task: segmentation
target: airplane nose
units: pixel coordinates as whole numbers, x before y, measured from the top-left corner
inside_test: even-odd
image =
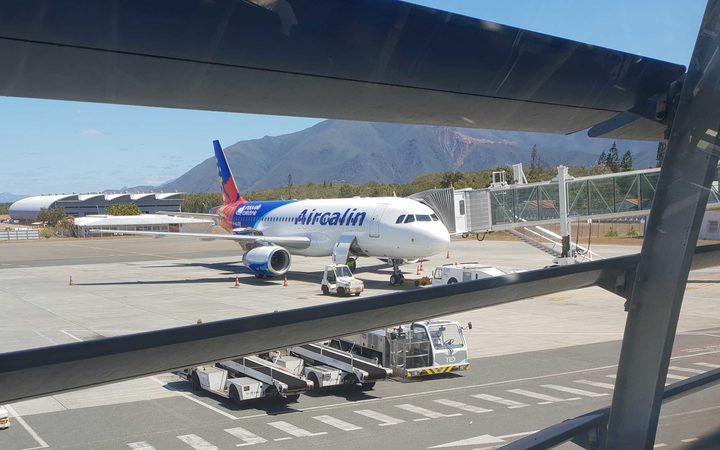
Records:
[[[450,236],[446,228],[441,230],[433,230],[433,232],[426,235],[426,240],[428,244],[429,250],[431,250],[433,254],[439,253],[448,249],[450,242]]]

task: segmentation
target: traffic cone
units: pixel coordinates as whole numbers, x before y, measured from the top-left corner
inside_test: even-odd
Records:
[[[283,283],[283,286],[288,286],[288,279],[287,275],[285,275]]]
[[[420,265],[418,265],[416,271],[416,275],[419,275],[421,270],[420,267]]]
[[[73,286],[74,284],[72,277],[73,276],[70,276],[69,281],[69,286]]]
[[[423,263],[421,260],[419,271],[422,272],[420,273],[424,272]]]
[[[239,281],[239,277],[236,276],[234,287],[239,287],[240,285]]]

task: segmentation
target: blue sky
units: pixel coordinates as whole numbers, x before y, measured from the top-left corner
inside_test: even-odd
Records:
[[[88,192],[146,184],[156,185],[173,179],[212,155],[211,140],[217,138],[226,145],[242,140],[297,131],[317,123],[318,119],[295,118],[207,112],[0,97],[0,191],[21,194]],[[414,0],[419,4],[531,30],[687,65],[705,6],[705,0],[639,0],[633,1],[611,0]]]

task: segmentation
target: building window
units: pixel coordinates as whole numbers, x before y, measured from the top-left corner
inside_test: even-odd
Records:
[[[459,200],[459,214],[461,215],[465,215],[465,204],[464,200]]]

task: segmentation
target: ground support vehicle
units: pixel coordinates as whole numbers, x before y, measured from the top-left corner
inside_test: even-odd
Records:
[[[453,284],[453,283],[470,281],[504,275],[512,271],[506,271],[495,267],[483,265],[476,263],[455,263],[453,264],[447,264],[435,268],[433,274],[432,285],[438,285]]]
[[[314,383],[315,389],[319,389],[330,386],[344,385],[358,385],[364,390],[372,389],[378,380],[383,380],[392,375],[392,371],[382,367],[378,364],[353,354],[322,344],[306,344],[290,348],[291,354],[300,356],[306,362],[303,372],[306,378]]]
[[[0,429],[7,429],[10,425],[10,419],[8,410],[4,407],[5,406],[0,405]]]
[[[383,366],[392,370],[394,376],[405,379],[422,376],[465,370],[469,368],[468,351],[462,328],[458,322],[446,320],[429,320],[337,338],[331,341],[331,346],[357,354],[379,363]]]
[[[335,294],[342,296],[349,295],[359,296],[364,289],[364,283],[360,280],[356,279],[347,265],[343,264],[330,264],[325,266],[323,277],[321,283],[321,289],[324,295]]]
[[[185,372],[188,380],[192,382],[194,390],[204,390],[240,402],[247,400],[280,396],[291,400],[297,398],[301,392],[314,388],[312,383],[283,366],[282,363],[291,366],[298,361],[303,362],[299,358],[285,357],[287,360],[280,359],[275,362],[255,356],[249,356],[236,359],[223,361],[209,366],[198,366]]]

